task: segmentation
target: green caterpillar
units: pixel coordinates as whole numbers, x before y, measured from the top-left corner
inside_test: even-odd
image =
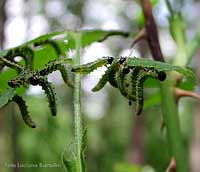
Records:
[[[135,101],[136,103],[136,114],[138,115],[142,112],[143,102],[143,88],[145,80],[150,77],[157,79],[161,81],[165,80],[166,76],[166,73],[162,71],[158,71],[154,66],[146,67],[142,67],[144,66],[140,65],[133,66],[135,65],[130,65],[130,61],[129,61],[124,57],[118,58],[106,57],[108,58],[103,57],[102,59],[98,59],[97,61],[77,67],[73,68],[72,71],[82,73],[89,73],[93,71],[97,68],[107,64],[111,64],[110,65],[105,73],[97,84],[92,90],[93,91],[98,91],[104,87],[107,82],[108,82],[114,87],[118,88],[121,94],[130,101]]]
[[[65,62],[70,63],[72,63],[72,59],[67,59],[63,60],[57,61],[56,60],[49,62],[44,69],[34,72],[25,71],[15,78],[9,81],[8,84],[11,88],[15,88],[20,86],[22,85],[26,85],[31,84],[35,86],[39,84],[42,88],[44,90],[49,102],[49,105],[51,112],[52,115],[55,116],[57,112],[56,107],[56,103],[55,94],[51,85],[52,84],[48,82],[46,76],[56,70],[58,70],[60,71],[63,78],[63,79],[68,86],[73,87],[73,85],[68,76],[68,74],[63,63]]]
[[[21,112],[22,117],[26,125],[32,128],[36,128],[36,126],[34,122],[31,118],[29,114],[27,106],[25,102],[22,97],[21,97],[17,95],[15,95],[12,99],[12,101],[16,102]]]
[[[5,57],[6,58],[11,61],[14,61],[14,57],[18,56],[22,57],[25,61],[26,65],[26,69],[30,71],[33,69],[33,61],[34,53],[32,49],[28,47],[23,47],[19,48],[16,48],[8,51],[8,52]]]
[[[65,68],[64,63],[72,63],[72,59],[64,59],[66,60],[62,60],[56,61],[57,60],[51,61],[45,66],[45,68],[35,72],[31,72],[27,71],[23,72],[15,78],[9,81],[8,84],[11,88],[14,88],[31,83],[33,85],[38,85],[38,83],[39,79],[46,76],[54,71],[59,70],[61,73],[62,77],[64,81],[68,86],[73,88],[73,84],[68,75],[68,73],[66,69]]]
[[[56,108],[56,104],[55,93],[54,93],[52,85],[47,80],[47,78],[44,78],[37,75],[34,75],[29,78],[29,82],[33,85],[40,85],[42,88],[44,90],[49,102],[49,106],[52,114],[54,116],[56,116],[57,111]],[[8,82],[9,86],[13,88],[17,87],[21,85],[25,85],[27,82],[23,77],[20,79],[16,80],[12,80]]]
[[[63,61],[54,61],[56,60],[49,62],[44,69],[39,71],[34,74],[40,76],[45,76],[53,72],[54,71],[59,70],[61,73],[61,75],[64,81],[68,86],[73,88],[73,84],[70,80],[67,72],[63,63]]]
[[[113,58],[111,57],[103,57],[103,58],[96,60],[96,61],[81,65],[81,67],[79,66],[72,68],[72,72],[77,72],[83,74],[88,74],[92,72],[98,68],[103,66],[107,64],[111,64],[113,60]]]
[[[56,103],[55,92],[54,94],[53,88],[50,82],[48,82],[46,78],[43,78],[39,80],[39,84],[42,88],[44,90],[49,102],[49,107],[51,111],[52,116],[56,116],[57,112]]]
[[[23,67],[15,62],[13,61],[11,61],[5,58],[1,57],[0,58],[0,65],[9,67],[15,69],[19,72],[23,71]]]

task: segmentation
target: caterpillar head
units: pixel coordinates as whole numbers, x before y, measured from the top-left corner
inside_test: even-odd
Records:
[[[158,78],[160,81],[164,81],[166,78],[166,73],[162,71],[158,72]]]
[[[112,64],[112,63],[114,59],[113,57],[109,57],[108,55],[107,60],[108,64]]]
[[[129,67],[124,67],[122,70],[123,74],[128,74],[130,71]]]
[[[24,79],[12,79],[14,80],[9,80],[8,82],[8,86],[12,88],[16,88],[20,86],[20,85],[24,85],[25,82]]]
[[[126,58],[121,56],[119,60],[119,63],[122,64],[126,61]]]
[[[34,75],[30,78],[29,79],[30,83],[35,86],[39,84],[39,76],[35,75]]]
[[[13,80],[9,80],[8,83],[9,87],[13,88],[17,87],[15,82]]]
[[[158,71],[153,67],[149,68],[144,68],[144,72],[145,71],[147,75],[151,76],[151,77],[159,80],[160,81],[164,81],[166,78],[166,73],[162,71]]]

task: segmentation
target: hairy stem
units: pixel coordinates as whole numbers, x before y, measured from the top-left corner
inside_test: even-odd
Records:
[[[83,171],[81,161],[81,152],[82,134],[82,125],[81,108],[81,74],[76,73],[75,76],[74,93],[74,121],[75,137],[76,151],[77,163],[76,161],[77,167],[77,172],[81,172]],[[74,61],[75,66],[76,65],[80,65],[80,59],[81,41],[81,36],[80,34],[76,36],[76,57]]]

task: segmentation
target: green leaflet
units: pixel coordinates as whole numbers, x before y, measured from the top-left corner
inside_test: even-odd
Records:
[[[128,57],[127,60],[127,65],[130,67],[138,67],[136,66],[149,68],[151,67],[155,68],[158,71],[163,71],[168,72],[175,71],[181,74],[185,77],[188,77],[191,81],[195,83],[196,82],[196,78],[192,70],[191,70],[187,68],[182,67],[173,65],[172,64],[160,62],[152,60],[137,58],[132,57]]]
[[[76,146],[73,141],[72,143],[67,146],[62,155],[62,159],[65,166],[68,172],[78,172],[77,162],[76,151]],[[84,129],[82,134],[81,143],[81,160],[82,168],[82,172],[85,172],[86,171],[85,160],[86,140],[87,142],[87,131],[88,130]]]
[[[13,89],[9,89],[2,94],[0,94],[0,108],[1,108],[7,104],[11,99],[12,101],[12,97],[13,98],[15,94],[15,90]]]
[[[13,52],[29,47],[33,47],[33,49],[38,46],[46,44],[50,44],[53,47],[57,54],[65,54],[66,50],[71,49],[75,49],[75,37],[79,34],[81,34],[82,39],[81,40],[81,45],[80,45],[82,48],[87,46],[94,42],[98,41],[101,42],[108,38],[110,36],[118,35],[126,37],[129,35],[127,32],[119,31],[113,31],[95,30],[89,31],[91,30],[85,30],[75,31],[65,30],[67,31],[55,32],[45,34],[27,42],[19,46],[0,52],[0,57],[2,57],[9,56],[7,55],[11,52]]]
[[[55,52],[58,56],[62,54],[62,51],[59,46],[55,41],[48,39],[40,42],[38,42],[34,43],[34,46],[37,46],[35,47],[40,46],[47,45],[48,44],[52,46],[55,51]]]
[[[62,158],[64,164],[68,172],[78,172],[77,163],[76,151],[75,146],[76,148],[75,144],[71,143],[72,144],[69,144],[63,153]]]

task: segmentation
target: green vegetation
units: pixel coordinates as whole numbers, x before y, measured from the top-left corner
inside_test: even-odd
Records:
[[[170,13],[169,22],[169,31],[177,47],[176,54],[171,62],[167,62],[166,57],[155,60],[155,50],[152,50],[152,44],[159,46],[159,42],[148,41],[154,60],[128,56],[120,57],[105,56],[89,63],[81,64],[82,50],[93,43],[106,41],[111,37],[117,36],[121,39],[138,38],[138,34],[120,31],[88,30],[56,32],[44,35],[13,48],[0,52],[0,109],[6,106],[11,107],[7,122],[14,121],[18,128],[18,143],[23,162],[27,161],[40,163],[45,162],[60,164],[56,169],[60,171],[77,172],[84,172],[88,171],[97,172],[107,171],[122,172],[150,172],[163,171],[170,168],[170,160],[175,159],[177,172],[189,172],[191,167],[188,157],[189,142],[192,131],[188,131],[184,134],[178,109],[178,103],[181,96],[195,97],[193,92],[196,85],[196,75],[189,65],[199,45],[199,31],[191,41],[187,41],[185,34],[186,30],[185,22],[180,11],[175,11],[169,1],[165,0]],[[91,104],[89,109],[96,109],[95,113],[101,112],[103,117],[99,119],[93,120],[87,116],[83,106],[83,98],[87,103],[87,95],[82,93],[81,79],[102,67],[106,67],[105,71],[93,88],[95,100],[99,99],[97,91],[103,92],[107,82],[112,87],[108,87],[107,97],[100,110]],[[142,143],[144,148],[145,165],[129,163],[126,156],[130,155],[137,137],[143,137]],[[59,71],[65,85],[57,86],[48,81],[48,76],[55,71]],[[41,86],[45,93],[47,99],[27,94],[29,86]],[[21,114],[22,120],[12,116],[18,113],[14,111],[11,102],[15,102],[18,106]],[[149,18],[139,13],[137,20],[141,18],[140,26],[147,27],[144,22]],[[142,131],[138,130],[134,133],[133,128],[141,123]],[[74,56],[70,57],[71,50],[75,52]],[[18,56],[22,57],[20,61],[15,61]],[[55,117],[44,116],[50,113]],[[12,134],[11,128],[6,135]],[[148,32],[146,27],[146,38],[148,37]],[[135,113],[132,108],[132,103],[134,104]],[[46,171],[42,167],[39,171]],[[153,6],[159,2],[154,1]],[[28,127],[23,126],[23,121]],[[54,171],[55,167],[49,170]]]

